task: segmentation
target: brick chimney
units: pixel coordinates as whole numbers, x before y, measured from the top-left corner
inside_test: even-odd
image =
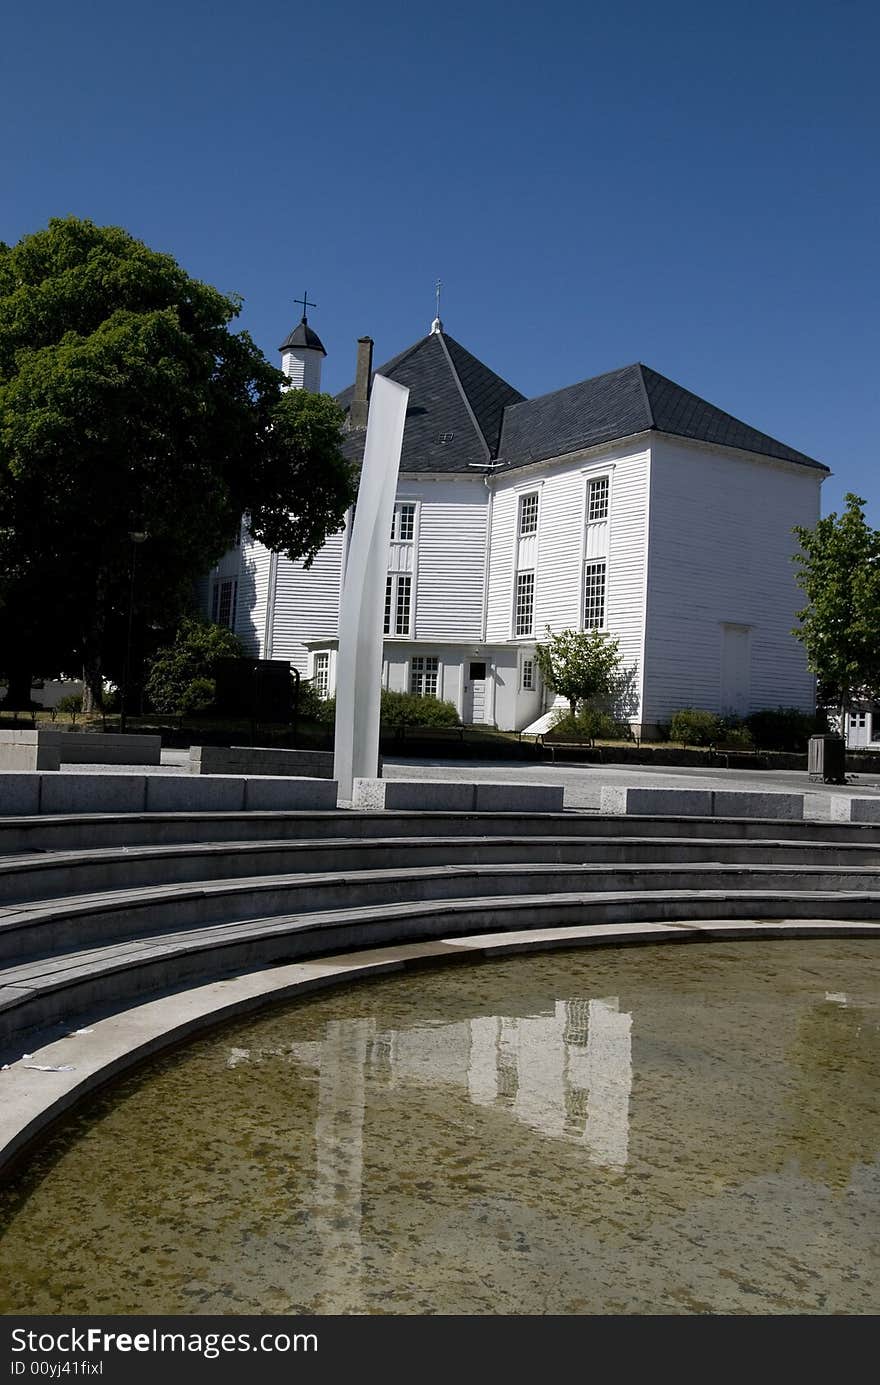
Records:
[[[367,336],[358,339],[356,377],[353,396],[349,412],[349,425],[352,430],[366,428],[367,424],[372,367],[373,340]]]

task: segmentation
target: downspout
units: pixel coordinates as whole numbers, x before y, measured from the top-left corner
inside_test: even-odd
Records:
[[[267,582],[267,603],[263,641],[264,651],[263,658],[272,659],[273,655],[274,629],[274,618],[277,582],[277,555],[273,550],[270,554],[269,568]]]

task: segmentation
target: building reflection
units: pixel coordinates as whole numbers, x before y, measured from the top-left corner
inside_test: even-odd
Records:
[[[627,1163],[632,1072],[632,1015],[619,1010],[618,998],[557,1000],[551,1012],[516,1016],[480,1016],[451,1023],[398,1030],[379,1030],[373,1018],[327,1022],[323,1040],[293,1044],[285,1050],[287,1058],[314,1071],[317,1081],[315,1132],[316,1171],[311,1220],[321,1260],[319,1312],[342,1314],[363,1312],[361,1285],[365,1270],[361,1228],[364,1190],[364,1134],[368,1087],[391,1089],[411,1084],[455,1086],[475,1105],[508,1112],[510,1117],[547,1137],[582,1146],[590,1164],[621,1171]],[[226,1061],[231,1066],[263,1056],[249,1050],[231,1050]]]
[[[391,1087],[410,1082],[458,1086],[474,1105],[504,1109],[523,1124],[547,1136],[583,1144],[592,1164],[619,1169],[627,1164],[632,1073],[632,1015],[620,1011],[618,998],[557,1000],[551,1012],[518,1016],[481,1016],[452,1023],[379,1032],[371,1019],[328,1024],[324,1041],[294,1044],[289,1052],[297,1060],[319,1071],[319,1143],[344,1138],[357,1141],[362,1131],[366,1080]],[[360,1157],[339,1152],[336,1159]],[[348,1179],[337,1169],[336,1182]]]

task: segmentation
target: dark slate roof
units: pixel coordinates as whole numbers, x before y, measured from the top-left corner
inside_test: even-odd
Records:
[[[823,464],[736,419],[641,363],[628,366],[505,409],[499,454],[500,462],[512,468],[648,431],[656,431],[782,459],[827,471]]]
[[[319,337],[308,325],[305,315],[299,323],[287,337],[278,349],[282,351],[292,347],[307,348],[318,350],[326,356],[326,351]]]
[[[377,372],[410,389],[400,468],[402,472],[465,472],[473,465],[486,465],[496,454],[504,408],[525,398],[446,333],[435,331],[378,368]],[[348,433],[343,449],[352,461],[362,457],[365,431]],[[353,396],[353,385],[337,396],[337,401],[347,410]]]

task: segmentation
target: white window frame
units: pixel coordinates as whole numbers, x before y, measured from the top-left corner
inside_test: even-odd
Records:
[[[514,592],[514,638],[531,638],[534,634],[535,597],[535,572],[531,569],[516,573]],[[528,592],[528,623],[527,628],[520,628],[526,624],[522,618],[525,612],[525,606],[521,600],[522,594]]]
[[[391,542],[415,543],[418,507],[416,501],[402,500],[395,503],[392,521]],[[409,532],[405,534],[402,531],[403,527],[404,511],[409,522],[405,525]]]
[[[409,689],[411,694],[417,696],[428,696],[439,697],[440,679],[440,667],[439,656],[413,656],[410,661]],[[433,687],[428,686],[432,679]]]
[[[234,630],[237,611],[237,591],[238,583],[237,578],[228,578],[222,577],[214,580],[212,591],[212,623]],[[227,618],[222,620],[221,615],[227,597],[228,597]]]
[[[520,672],[520,683],[521,691],[535,692],[537,688],[537,669],[534,655],[524,655],[521,661]]]
[[[324,701],[329,695],[330,667],[330,656],[328,651],[323,651],[314,653],[313,660],[313,685],[317,694]]]
[[[610,504],[611,482],[610,473],[606,472],[599,475],[589,477],[587,481],[586,510],[586,524],[608,521],[610,517]],[[594,496],[594,488],[600,498],[600,504],[604,501],[604,508],[598,513],[593,514]]]
[[[383,619],[383,634],[390,637],[410,637],[412,631],[414,582],[412,573],[388,573],[386,580],[386,588]],[[406,591],[405,609],[406,623],[401,625],[401,589]]]
[[[540,489],[532,489],[527,491],[520,492],[518,496],[517,532],[517,538],[538,534],[540,507]],[[528,517],[530,527],[524,527],[524,521]]]
[[[585,560],[582,594],[581,623],[584,631],[607,629],[608,577],[608,557]],[[601,605],[601,620],[587,623],[587,601]],[[601,572],[601,585],[598,591],[598,596],[590,591],[591,569],[596,569],[596,577]]]

